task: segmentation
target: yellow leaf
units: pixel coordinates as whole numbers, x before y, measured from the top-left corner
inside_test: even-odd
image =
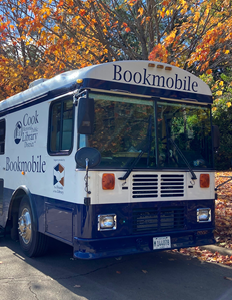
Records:
[[[206,17],[209,13],[209,11],[208,7],[205,11],[205,15]]]
[[[141,14],[139,15],[143,15],[143,11],[144,11],[142,7],[141,6],[138,10],[138,12]]]
[[[216,94],[217,95],[219,96],[222,95],[222,91],[217,91]]]
[[[228,107],[228,108],[232,105],[231,102],[227,102],[226,104]]]
[[[224,82],[222,81],[220,81],[219,85],[222,86],[224,85]]]
[[[59,29],[59,28],[56,24],[56,27],[55,25],[53,29],[56,33]]]
[[[213,106],[212,111],[216,111],[217,109],[218,108],[214,107]]]
[[[199,12],[195,12],[194,20],[197,22],[198,21],[200,17],[200,13]]]

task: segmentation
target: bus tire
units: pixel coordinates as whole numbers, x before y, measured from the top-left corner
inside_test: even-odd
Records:
[[[18,220],[19,239],[21,247],[24,253],[29,257],[35,257],[43,255],[46,251],[47,249],[48,241],[47,236],[39,232],[35,229],[33,227],[33,222],[37,220],[33,220],[33,216],[32,211],[29,200],[27,196],[24,196],[22,199],[19,207]]]

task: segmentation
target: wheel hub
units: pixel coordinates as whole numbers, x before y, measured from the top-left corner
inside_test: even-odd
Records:
[[[26,208],[24,208],[19,219],[18,226],[19,224],[18,230],[19,228],[19,234],[22,238],[25,244],[28,244],[30,242],[31,238],[31,218],[29,210]]]

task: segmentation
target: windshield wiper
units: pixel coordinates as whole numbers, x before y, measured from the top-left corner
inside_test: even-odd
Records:
[[[142,150],[133,162],[131,166],[127,171],[124,176],[117,178],[120,180],[126,180],[129,176],[136,165],[139,161],[143,154],[144,154],[145,150]],[[148,152],[148,156],[150,153],[151,142],[152,126],[152,116],[149,117],[148,132],[148,144],[146,149]],[[147,163],[149,162],[149,158],[147,156]]]
[[[178,146],[172,138],[170,137],[168,129],[169,125],[168,127],[168,120],[166,115],[165,117],[166,133],[167,140],[169,143],[169,141],[173,144],[181,158],[182,158],[184,162],[188,168],[192,176],[191,178],[192,180],[196,180],[197,178],[188,161]],[[168,152],[169,152],[168,142],[167,144],[167,148]]]
[[[122,180],[126,180],[129,176],[135,166],[139,161],[141,157],[144,153],[144,151],[142,150],[134,161],[130,168],[130,170],[129,168],[123,177],[120,177],[117,179]]]
[[[168,138],[169,141],[173,144],[181,158],[182,158],[184,162],[188,168],[192,176],[191,178],[192,180],[196,180],[197,178],[188,161],[180,149],[172,138]]]

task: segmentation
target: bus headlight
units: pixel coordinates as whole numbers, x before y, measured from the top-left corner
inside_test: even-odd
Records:
[[[197,209],[197,222],[210,222],[211,220],[211,209],[209,208],[199,208],[201,209]]]
[[[117,227],[117,219],[116,214],[109,214],[105,215],[98,215],[98,231],[107,230],[115,230]]]

